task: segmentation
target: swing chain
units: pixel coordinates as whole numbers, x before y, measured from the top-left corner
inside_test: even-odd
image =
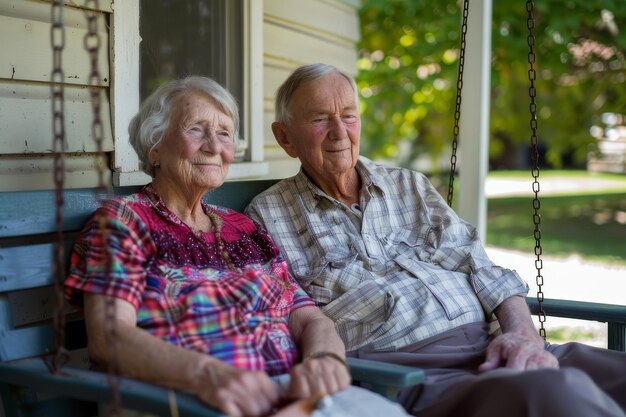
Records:
[[[467,25],[469,5],[469,0],[464,0],[461,31],[461,41],[459,61],[458,77],[456,87],[456,104],[454,118],[454,122],[450,173],[447,200],[448,206],[452,206],[454,187],[454,179],[456,171],[458,141],[460,128],[459,129],[459,124],[461,112],[462,91],[466,44]]]
[[[101,47],[101,40],[98,30],[99,5],[97,0],[85,0],[85,13],[88,29],[84,37],[84,48],[88,52],[90,64],[90,70],[88,82],[92,107],[92,135],[97,151],[97,163],[98,185],[95,191],[97,201],[102,205],[102,196],[110,195],[110,188],[105,179],[107,166],[107,159],[104,150],[104,137],[101,113],[100,75],[98,61],[98,54]],[[121,400],[117,376],[117,337],[115,329],[116,317],[115,302],[112,297],[107,297],[105,304],[105,336],[107,343],[108,362],[107,377],[112,399],[110,408],[108,412],[108,416],[118,416],[122,414]],[[99,232],[103,242],[104,258],[104,263],[103,267],[105,276],[109,276],[111,267],[111,256],[108,241],[108,234],[106,220],[100,217],[99,224]]]
[[[527,40],[529,48],[528,57],[529,68],[528,77],[530,84],[529,90],[530,102],[529,108],[531,117],[530,119],[531,135],[531,157],[533,162],[532,175],[533,179],[532,188],[534,194],[533,203],[533,208],[534,212],[533,217],[535,245],[534,252],[536,256],[535,265],[537,271],[536,282],[538,288],[537,293],[537,298],[539,305],[539,310],[538,317],[540,325],[539,334],[545,341],[546,335],[544,324],[546,320],[546,315],[543,307],[544,295],[542,288],[544,283],[542,272],[543,263],[541,258],[542,252],[540,222],[541,224],[539,190],[540,192],[539,179],[539,159],[537,129],[537,111],[535,82],[536,78],[536,71],[535,69],[536,57],[534,49],[536,39],[534,34],[535,22],[533,11],[534,7],[532,0],[527,0],[526,7],[528,16],[527,23],[528,33]]]
[[[68,361],[69,356],[65,348],[65,306],[63,294],[63,288],[65,276],[65,262],[63,232],[62,234],[64,197],[63,193],[64,181],[64,153],[66,146],[66,137],[64,113],[64,73],[62,65],[62,54],[65,47],[64,0],[53,0],[51,10],[51,28],[50,37],[53,56],[53,66],[51,74],[51,99],[53,142],[53,180],[55,188],[55,219],[56,231],[54,247],[54,261],[52,267],[52,275],[54,279],[55,295],[55,306],[53,318],[54,336],[54,353],[51,368],[52,373],[57,374],[61,366]]]
[[[96,145],[97,155],[98,188],[100,192],[105,192],[108,188],[105,182],[106,156],[103,150],[104,137],[101,115],[100,77],[98,65],[98,55],[101,45],[101,40],[97,30],[97,20],[98,16],[97,12],[88,10],[91,8],[98,10],[98,0],[85,0],[85,12],[87,23],[87,31],[84,37],[84,48],[88,52],[90,63],[90,71],[88,81],[92,106],[92,136]]]

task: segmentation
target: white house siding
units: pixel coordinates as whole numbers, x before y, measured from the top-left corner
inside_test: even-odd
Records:
[[[50,116],[50,74],[52,69],[51,26],[50,3],[31,0],[0,0],[0,115],[0,191],[52,188],[52,124]],[[65,32],[65,48],[63,54],[63,63],[65,82],[65,123],[67,144],[66,183],[68,187],[92,186],[97,183],[94,156],[95,146],[91,137],[91,105],[88,88],[90,64],[83,42],[87,24],[84,11],[76,7],[66,6],[64,10]],[[99,56],[99,63],[102,115],[105,151],[113,150],[108,92],[110,76],[109,71],[107,22],[112,11],[110,2],[100,1],[99,33],[102,44]]]
[[[277,88],[296,67],[305,64],[320,62],[331,64],[353,75],[356,73],[357,53],[356,45],[360,36],[357,10],[360,0],[264,0],[263,50],[264,54],[264,121],[265,159],[269,164],[269,178],[282,178],[296,173],[299,167],[299,161],[289,158],[275,142],[271,129],[271,124],[274,120],[274,99]]]
[[[263,106],[251,128],[263,134],[254,135],[252,146],[260,150],[250,163],[234,165],[229,175],[231,179],[260,176],[279,178],[295,173],[300,164],[287,156],[274,141],[270,126],[274,118],[274,95],[279,84],[299,65],[316,62],[325,62],[335,65],[352,74],[356,72],[356,43],[359,38],[357,10],[360,0],[262,0],[247,0],[251,15],[248,32],[251,41],[248,48],[262,53],[258,66],[262,66],[262,80],[257,83],[251,77],[260,72],[255,69],[249,80],[255,87],[248,87],[247,95],[256,111]],[[53,189],[52,121],[50,115],[50,76],[52,65],[50,1],[37,0],[0,0],[0,146],[0,191]],[[137,47],[139,43],[135,0],[117,2],[100,0],[99,28],[101,44],[99,60],[102,117],[105,141],[104,150],[110,152],[114,184],[146,183],[145,175],[137,171],[136,155],[129,149],[126,129],[128,118],[136,111],[138,95]],[[96,161],[90,126],[92,115],[88,89],[89,59],[82,42],[86,31],[86,18],[78,0],[66,0],[64,14],[66,33],[63,65],[65,72],[65,103],[67,147],[65,188],[92,187],[97,184]],[[266,168],[255,170],[255,164],[264,167],[263,159],[269,162],[269,175]],[[250,66],[257,68],[254,60],[249,59]]]

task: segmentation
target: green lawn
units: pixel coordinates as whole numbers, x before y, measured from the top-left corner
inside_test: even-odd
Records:
[[[626,264],[626,176],[620,176],[607,174],[593,177],[623,181],[624,185],[623,189],[604,190],[600,189],[581,190],[574,195],[541,195],[541,231],[543,251],[544,255],[568,256],[575,253],[585,259],[613,263]],[[518,250],[533,253],[535,244],[533,233],[534,227],[532,222],[533,210],[531,197],[517,197],[490,198],[488,204],[487,243],[493,246]],[[592,176],[584,171],[555,171],[542,173],[541,178],[567,177],[571,179],[587,179]],[[529,173],[511,172],[490,172],[490,178],[529,178]]]

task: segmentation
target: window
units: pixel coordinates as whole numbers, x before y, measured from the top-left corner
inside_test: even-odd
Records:
[[[263,3],[256,0],[162,0],[157,3],[149,0],[138,2],[122,2],[116,5],[113,37],[115,56],[120,58],[114,60],[114,79],[118,81],[113,92],[115,96],[114,116],[116,131],[115,138],[114,185],[145,184],[149,179],[139,170],[137,159],[129,145],[126,130],[131,117],[136,111],[140,99],[144,98],[159,85],[171,79],[193,74],[210,76],[228,89],[235,97],[239,104],[241,141],[234,164],[230,168],[228,179],[264,176],[268,171],[267,163],[263,162],[263,48],[262,39],[263,17]],[[131,68],[135,63],[139,66],[135,71]]]
[[[244,103],[243,44],[244,25],[242,0],[161,0],[156,7],[154,0],[140,0],[140,35],[142,39],[140,46],[140,99],[144,99],[158,86],[169,80],[194,74],[209,76],[228,89],[235,97],[238,103]],[[242,123],[241,136],[246,137],[245,124]],[[244,108],[240,108],[241,120],[245,120]]]

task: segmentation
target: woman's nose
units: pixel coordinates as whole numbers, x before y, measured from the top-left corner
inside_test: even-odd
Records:
[[[204,150],[215,152],[219,146],[220,142],[215,131],[209,129],[206,133],[204,139],[202,147]]]

